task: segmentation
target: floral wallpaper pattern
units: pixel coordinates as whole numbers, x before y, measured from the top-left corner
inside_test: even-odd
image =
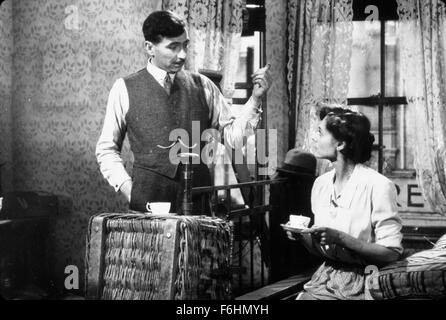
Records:
[[[83,275],[85,247],[85,237],[89,218],[96,213],[126,210],[124,199],[113,191],[101,175],[94,155],[95,147],[101,129],[109,90],[116,79],[143,68],[147,62],[143,48],[142,24],[148,13],[161,8],[161,1],[143,0],[38,0],[32,1],[14,0],[12,4],[14,48],[13,53],[14,80],[12,88],[13,190],[30,191],[41,191],[57,195],[61,201],[60,215],[51,220],[50,249],[51,272],[56,278],[56,287],[63,286],[64,269],[68,265],[76,265]],[[123,156],[128,164],[130,160],[127,142],[123,151]],[[0,59],[5,55],[2,49]]]

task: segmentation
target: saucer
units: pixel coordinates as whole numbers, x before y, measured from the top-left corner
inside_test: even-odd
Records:
[[[303,227],[293,226],[288,223],[286,224],[281,224],[282,228],[288,231],[294,232],[297,233],[302,233],[310,229],[311,228],[305,227]]]

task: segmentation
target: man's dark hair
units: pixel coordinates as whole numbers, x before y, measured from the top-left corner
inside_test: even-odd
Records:
[[[354,112],[348,109],[336,108],[337,110],[330,111],[328,110],[324,110],[325,115],[322,118],[322,112],[320,115],[321,120],[326,118],[326,129],[339,141],[344,141],[346,145],[344,149],[341,152],[346,158],[352,160],[355,164],[359,163],[363,163],[367,161],[371,158],[373,144],[375,140],[374,136],[370,133],[371,125],[369,119],[364,115],[362,113]]]
[[[148,16],[144,22],[143,27],[143,33],[146,41],[149,41],[155,44],[160,43],[164,37],[169,37],[169,38],[181,36],[186,30],[186,25],[184,21],[178,16],[172,12],[168,11],[155,11]]]

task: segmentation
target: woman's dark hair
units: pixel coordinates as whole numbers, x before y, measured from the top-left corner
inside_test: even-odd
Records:
[[[168,11],[155,11],[148,16],[144,22],[143,27],[143,33],[146,41],[149,41],[155,44],[160,43],[164,37],[169,37],[169,38],[181,36],[185,32],[186,28],[185,22],[178,16],[172,12]]]
[[[355,112],[348,109],[337,108],[333,109],[327,108],[322,108],[320,114],[321,121],[326,117],[326,129],[332,134],[335,139],[345,142],[346,146],[341,152],[346,158],[351,160],[355,163],[363,163],[367,161],[371,158],[373,144],[375,140],[374,136],[370,132],[371,125],[369,119],[361,113]]]
[[[324,106],[326,107],[322,107],[319,112],[319,116],[321,121],[329,114],[331,113],[336,114],[341,114],[349,112],[353,112],[349,109],[340,107],[330,107]]]

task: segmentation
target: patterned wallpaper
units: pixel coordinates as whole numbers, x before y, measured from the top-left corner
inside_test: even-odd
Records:
[[[100,133],[109,91],[115,79],[143,68],[146,62],[143,46],[142,24],[148,13],[161,8],[161,1],[145,0],[13,0],[14,59],[13,63],[14,77],[12,92],[13,173],[15,190],[42,191],[58,195],[62,205],[60,215],[51,221],[50,248],[50,269],[58,287],[63,286],[64,270],[67,265],[77,265],[82,276],[84,270],[85,239],[89,217],[96,213],[125,210],[123,199],[112,190],[101,175],[94,155],[95,145]],[[126,161],[130,161],[126,142],[123,154]]]
[[[12,176],[11,172],[12,156],[12,152],[11,148],[12,144],[11,117],[11,98],[12,76],[12,49],[13,45],[12,26],[12,6],[10,1],[7,1],[0,6],[0,116],[0,164],[5,163],[7,164],[2,168],[2,181],[0,181],[3,191],[11,190]]]
[[[267,62],[271,63],[272,74],[274,81],[268,93],[267,104],[268,111],[267,112],[268,128],[277,129],[277,149],[278,153],[277,164],[270,163],[271,168],[281,165],[288,150],[288,105],[289,107],[286,75],[287,59],[287,20],[283,18],[287,16],[287,1],[265,1],[266,9],[266,40],[267,44],[266,49]]]

